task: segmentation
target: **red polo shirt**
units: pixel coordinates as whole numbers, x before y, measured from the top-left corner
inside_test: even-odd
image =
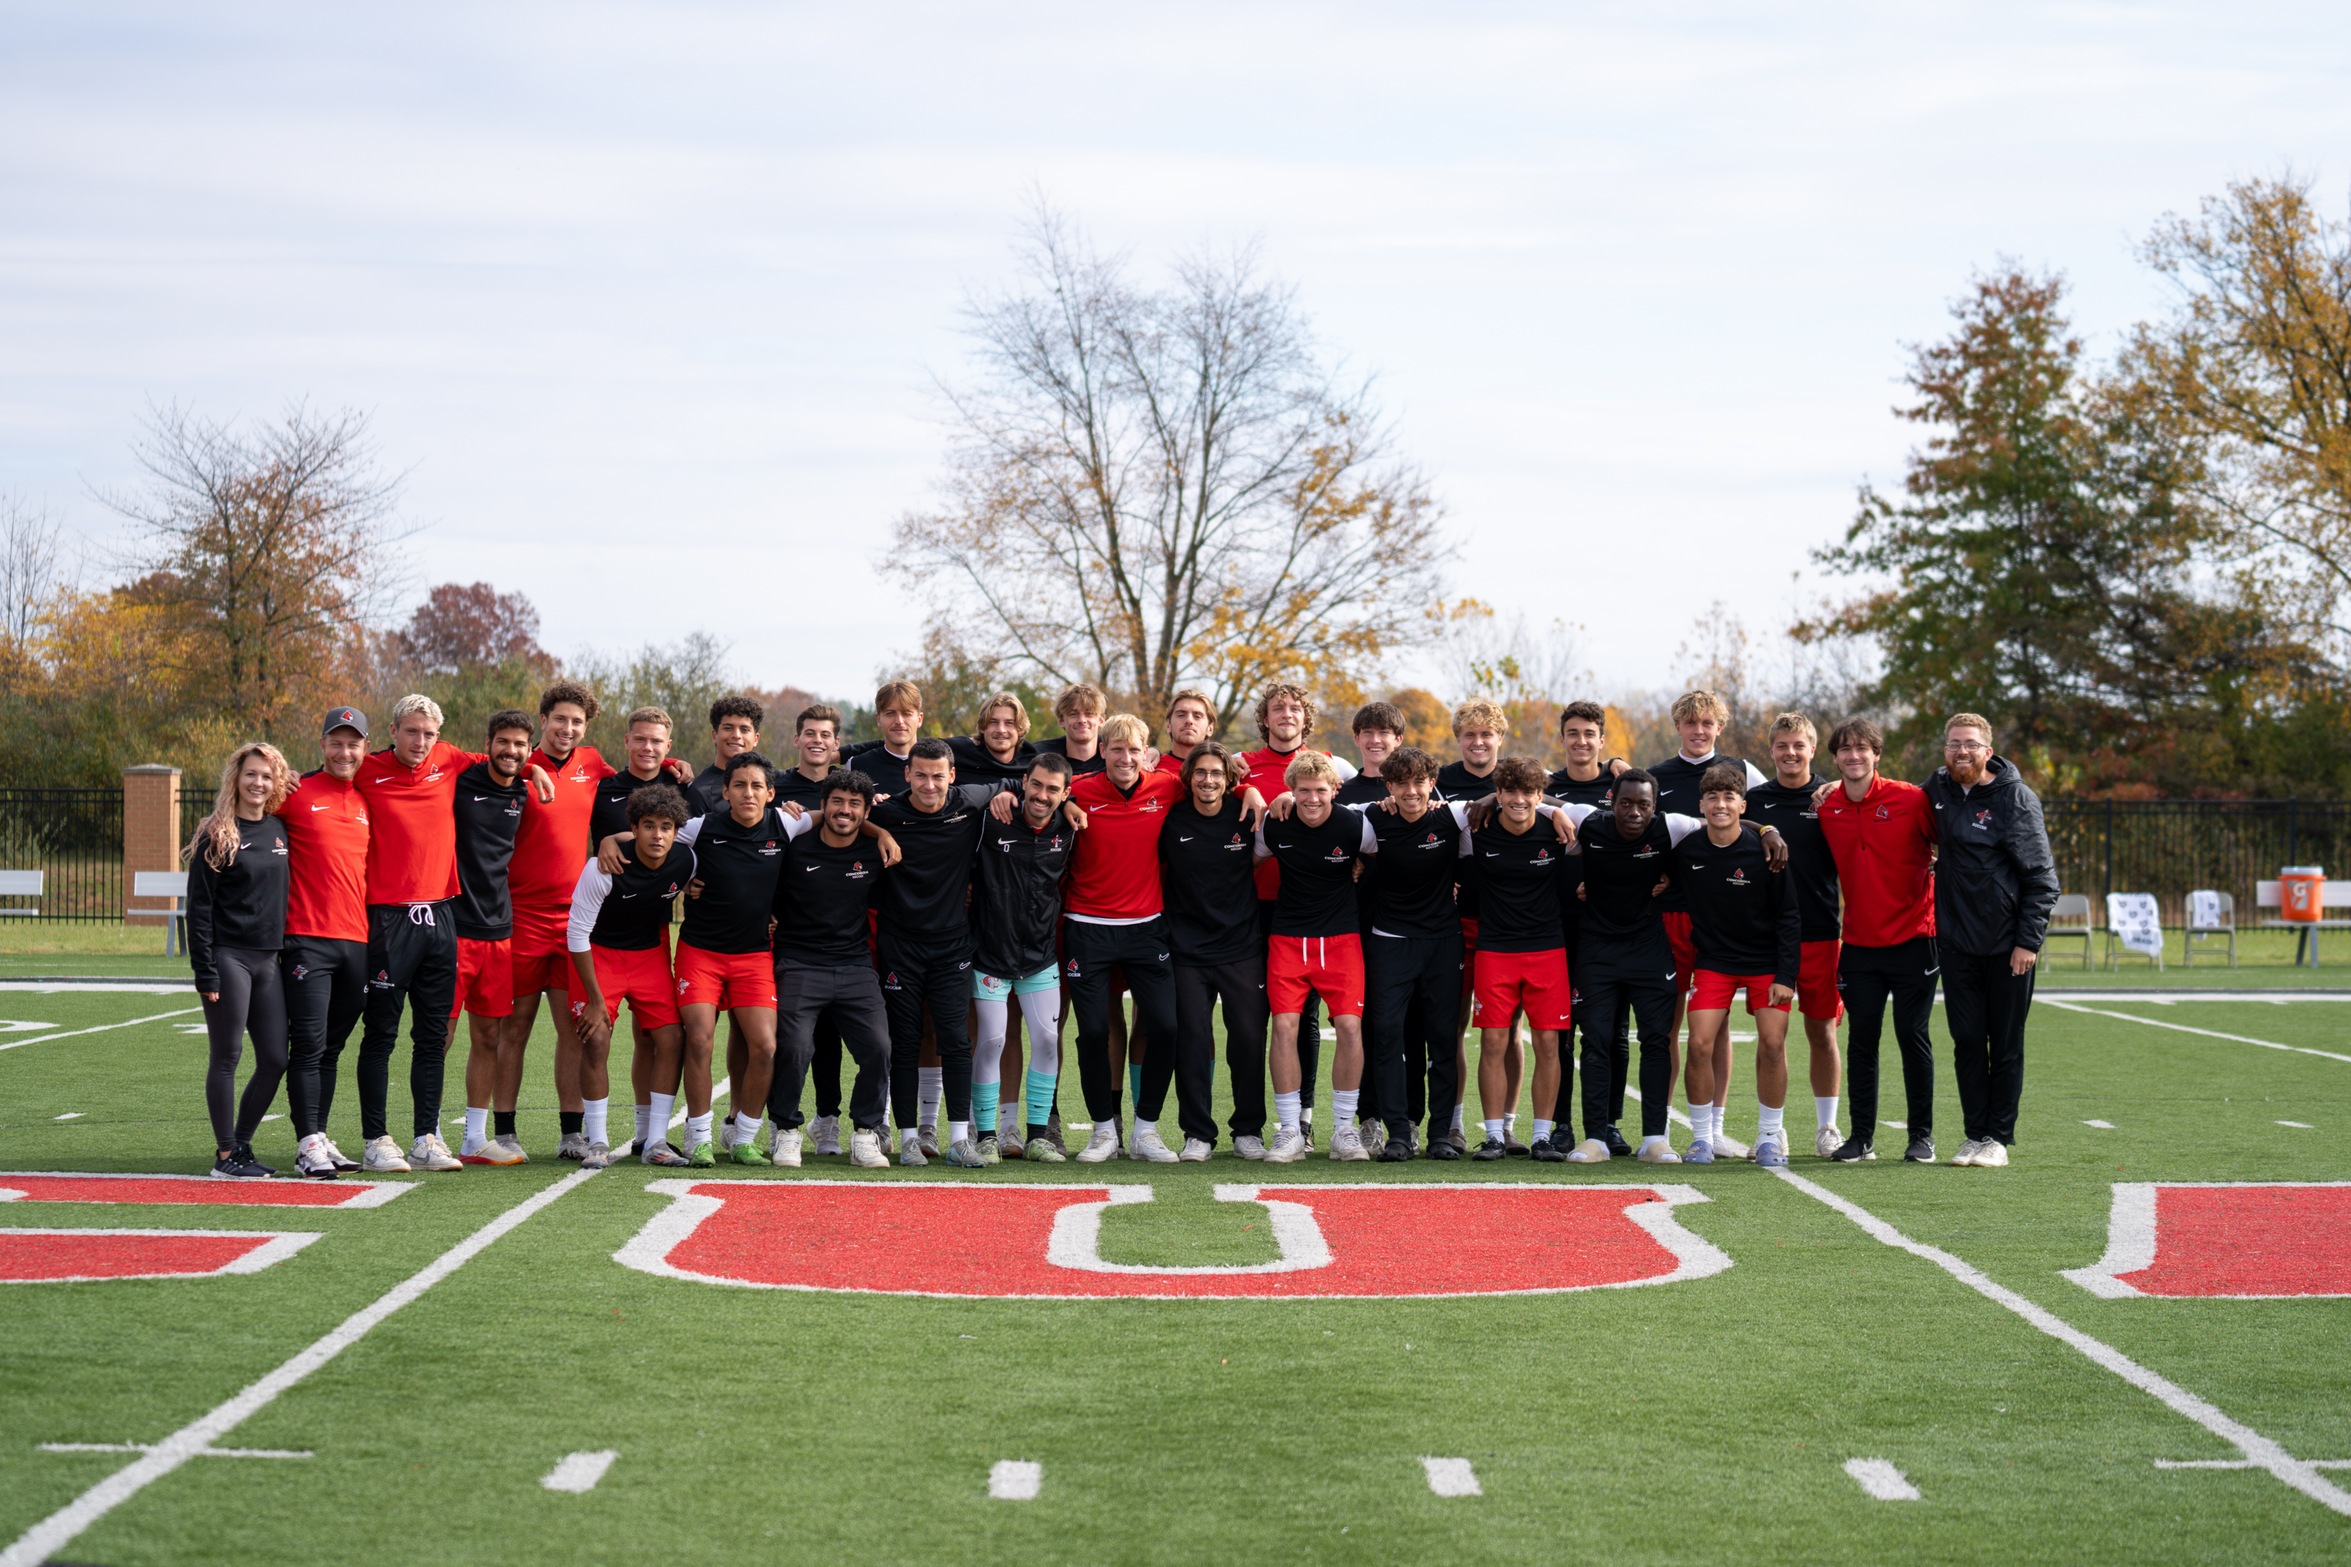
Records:
[[[370,812],[370,837],[365,900],[371,905],[437,902],[456,896],[459,889],[456,855],[454,802],[459,775],[465,767],[486,759],[482,754],[462,751],[440,740],[417,767],[407,767],[392,748],[366,756],[357,775],[357,786]]]
[[[284,822],[289,844],[289,880],[285,932],[289,936],[364,942],[369,938],[367,917],[370,820],[365,799],[354,782],[337,780],[322,769],[303,776],[278,812]]]
[[[1078,834],[1065,891],[1065,913],[1102,919],[1139,920],[1159,915],[1163,910],[1158,846],[1167,811],[1184,796],[1179,778],[1153,769],[1141,774],[1131,795],[1120,790],[1105,772],[1082,775],[1073,782],[1070,799],[1088,813],[1087,827]]]
[[[1841,781],[1818,806],[1819,828],[1834,858],[1843,899],[1843,940],[1859,947],[1887,947],[1935,934],[1933,852],[1937,839],[1933,810],[1922,787],[1877,776],[1859,802],[1849,799]]]

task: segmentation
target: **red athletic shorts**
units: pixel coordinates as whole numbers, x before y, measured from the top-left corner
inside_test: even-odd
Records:
[[[675,952],[675,984],[678,1006],[705,1005],[726,1009],[739,1007],[777,1009],[778,1001],[772,954],[764,951],[736,954],[712,952],[681,942]]]
[[[1804,941],[1800,948],[1800,968],[1797,989],[1797,1007],[1806,1018],[1836,1021],[1842,1017],[1844,1010],[1838,979],[1841,940]]]
[[[666,945],[642,950],[613,949],[600,946],[591,946],[595,975],[605,1000],[608,1024],[616,1021],[623,1001],[628,1001],[634,1020],[648,1029],[674,1025],[679,1021],[674,994],[675,983]],[[583,1002],[576,999],[571,1003],[575,1016],[582,1008]]]
[[[1531,1029],[1564,1030],[1571,1026],[1572,996],[1565,950],[1557,948],[1528,952],[1479,951],[1474,960],[1477,1027],[1508,1029],[1516,1012],[1523,1007]]]
[[[526,954],[514,953],[510,957],[511,978],[510,987],[513,1000],[534,997],[546,991],[569,993],[575,977],[569,953],[561,950],[550,952]]]
[[[510,939],[480,940],[460,937],[458,941],[458,976],[451,1017],[453,1027],[459,1015],[468,1012],[487,1019],[512,1016],[514,996]]]
[[[1475,987],[1475,960],[1479,930],[1479,919],[1475,916],[1459,916],[1463,943],[1464,960],[1461,977],[1461,993],[1465,1000],[1473,998]]]
[[[1728,1011],[1742,988],[1746,991],[1748,1012],[1751,1016],[1765,1009],[1787,1011],[1787,1006],[1772,1007],[1768,999],[1775,978],[1771,974],[1736,976],[1702,968],[1696,970],[1688,1005],[1690,1011]]]
[[[1270,937],[1266,984],[1272,1014],[1300,1014],[1310,990],[1319,997],[1332,1016],[1361,1016],[1364,1008],[1365,974],[1359,936],[1350,934],[1321,937],[1296,937],[1277,935]]]
[[[1688,996],[1696,970],[1694,940],[1691,917],[1687,912],[1665,911],[1660,915],[1671,949],[1674,963],[1677,996]]]

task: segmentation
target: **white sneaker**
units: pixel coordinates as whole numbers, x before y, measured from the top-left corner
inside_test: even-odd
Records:
[[[802,1165],[803,1136],[798,1128],[776,1128],[772,1134],[770,1157],[771,1164],[778,1167],[796,1168]]]
[[[1980,1145],[1977,1139],[1965,1139],[1948,1162],[1955,1166],[1972,1166],[1976,1164]]]
[[[2009,1148],[1995,1139],[1986,1139],[1979,1144],[1974,1164],[1977,1168],[2004,1168],[2010,1163]]]
[[[929,1163],[930,1155],[923,1146],[919,1131],[912,1135],[900,1134],[898,1163],[907,1167],[924,1167]]]
[[[809,1129],[813,1145],[812,1150],[817,1155],[839,1155],[842,1151],[839,1116],[820,1116],[812,1122]]]
[[[740,1136],[731,1114],[720,1124],[718,1140],[718,1149],[721,1154],[731,1151]]]
[[[507,1133],[492,1140],[508,1156],[504,1162],[513,1166],[530,1162],[527,1153],[522,1147],[517,1134]]]
[[[1753,1154],[1751,1146],[1718,1129],[1709,1135],[1708,1140],[1713,1151],[1718,1157],[1730,1159],[1747,1159]]]
[[[369,1173],[410,1173],[413,1167],[401,1154],[397,1144],[388,1135],[368,1141],[363,1151],[363,1169]]]
[[[579,1160],[584,1170],[600,1170],[610,1167],[616,1160],[609,1144],[602,1142],[586,1143]]]
[[[882,1147],[881,1133],[860,1128],[853,1131],[849,1155],[851,1164],[857,1168],[872,1169],[888,1168],[890,1162]]]
[[[1334,1131],[1329,1141],[1328,1157],[1335,1162],[1364,1162],[1370,1160],[1371,1155],[1363,1146],[1358,1128],[1352,1124]]]
[[[1137,1127],[1132,1143],[1132,1157],[1145,1162],[1160,1163],[1177,1162],[1180,1155],[1166,1147],[1155,1125],[1141,1122]]]
[[[323,1137],[315,1137],[302,1141],[297,1150],[296,1169],[300,1176],[318,1179],[336,1179],[339,1173],[334,1163],[325,1150]]]
[[[1301,1130],[1278,1131],[1274,1142],[1263,1155],[1265,1162],[1286,1164],[1301,1161],[1307,1156],[1308,1146]]]
[[[1234,1150],[1237,1157],[1251,1161],[1263,1161],[1267,1156],[1267,1148],[1262,1138],[1254,1135],[1239,1135],[1234,1138]]]
[[[324,1148],[327,1155],[339,1172],[347,1173],[359,1171],[362,1167],[360,1162],[352,1160],[340,1150],[330,1136],[324,1139]]]
[[[1816,1158],[1829,1159],[1844,1144],[1844,1134],[1832,1125],[1817,1129],[1815,1143]]]
[[[937,1127],[935,1123],[917,1126],[917,1141],[919,1149],[926,1159],[940,1157],[941,1151]]]
[[[409,1152],[408,1159],[411,1165],[429,1172],[444,1172],[461,1170],[464,1166],[437,1134],[429,1133],[416,1139]]]
[[[1184,1142],[1181,1150],[1177,1157],[1183,1162],[1205,1162],[1210,1159],[1212,1152],[1212,1145],[1204,1140],[1188,1137]]]
[[[1119,1129],[1115,1122],[1105,1120],[1094,1123],[1087,1146],[1074,1156],[1076,1162],[1092,1164],[1106,1162],[1115,1157],[1119,1150]]]

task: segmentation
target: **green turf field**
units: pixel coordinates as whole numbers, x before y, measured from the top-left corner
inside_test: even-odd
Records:
[[[877,1172],[880,1182],[1000,1188],[1146,1183],[1154,1200],[1101,1213],[1098,1258],[1160,1268],[1263,1264],[1280,1256],[1268,1207],[1211,1188],[1433,1185],[1580,1188],[1675,1184],[1704,1197],[1670,1213],[1729,1266],[1667,1283],[1555,1293],[1332,1299],[991,1299],[741,1288],[635,1270],[614,1258],[674,1206],[637,1164],[583,1177],[558,1166],[544,1027],[522,1118],[531,1167],[401,1179],[421,1188],[364,1211],[10,1201],[0,1228],[290,1230],[324,1238],[247,1276],[22,1284],[0,1291],[0,1562],[273,1564],[386,1557],[497,1564],[580,1560],[1190,1562],[1224,1558],[1713,1561],[2315,1561],[2351,1560],[2351,1466],[2351,1430],[2351,1299],[2102,1298],[2062,1274],[2100,1262],[2116,1183],[2351,1180],[2351,1002],[2069,999],[2051,992],[2036,1010],[2017,1164],[1987,1172],[1887,1162],[1833,1168],[1813,1159],[1799,1057],[1790,1180],[1748,1166],[1352,1165],[1113,1165]],[[193,995],[0,990],[0,1170],[193,1173],[209,1162]],[[1389,1278],[1436,1277],[1479,1248],[1581,1255],[1520,1222],[1467,1224],[1390,1262]],[[1915,1500],[1878,1500],[1845,1466],[1875,1458],[1899,1473]],[[991,1470],[1006,1461],[1038,1465],[1034,1499],[990,1498]],[[548,1488],[567,1454],[614,1454],[588,1490]],[[1943,1150],[1961,1136],[1946,1058],[1938,1086]],[[346,1065],[334,1131],[356,1151],[356,1095]],[[691,1174],[773,1188],[788,1172],[726,1168]],[[1008,1225],[1002,1277],[1042,1265]],[[2342,1268],[2343,1233],[2310,1232],[2308,1254]],[[770,1229],[758,1238],[787,1268],[817,1263]],[[261,1156],[291,1166],[283,1120],[263,1127]],[[1424,1458],[1466,1461],[1436,1472],[1481,1494],[1436,1495]],[[47,1452],[41,1444],[156,1444],[162,1451]],[[1753,1136],[1752,1093],[1734,1097],[1732,1131]],[[407,1119],[404,1054],[392,1074],[395,1127]],[[800,1183],[847,1178],[837,1161],[811,1160]],[[309,1457],[186,1456],[205,1447]],[[885,1188],[882,1213],[919,1211]]]

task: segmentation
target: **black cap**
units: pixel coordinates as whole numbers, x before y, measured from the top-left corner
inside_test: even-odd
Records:
[[[322,738],[339,728],[351,728],[364,739],[368,733],[368,725],[365,715],[355,708],[344,706],[327,711],[322,724]]]

